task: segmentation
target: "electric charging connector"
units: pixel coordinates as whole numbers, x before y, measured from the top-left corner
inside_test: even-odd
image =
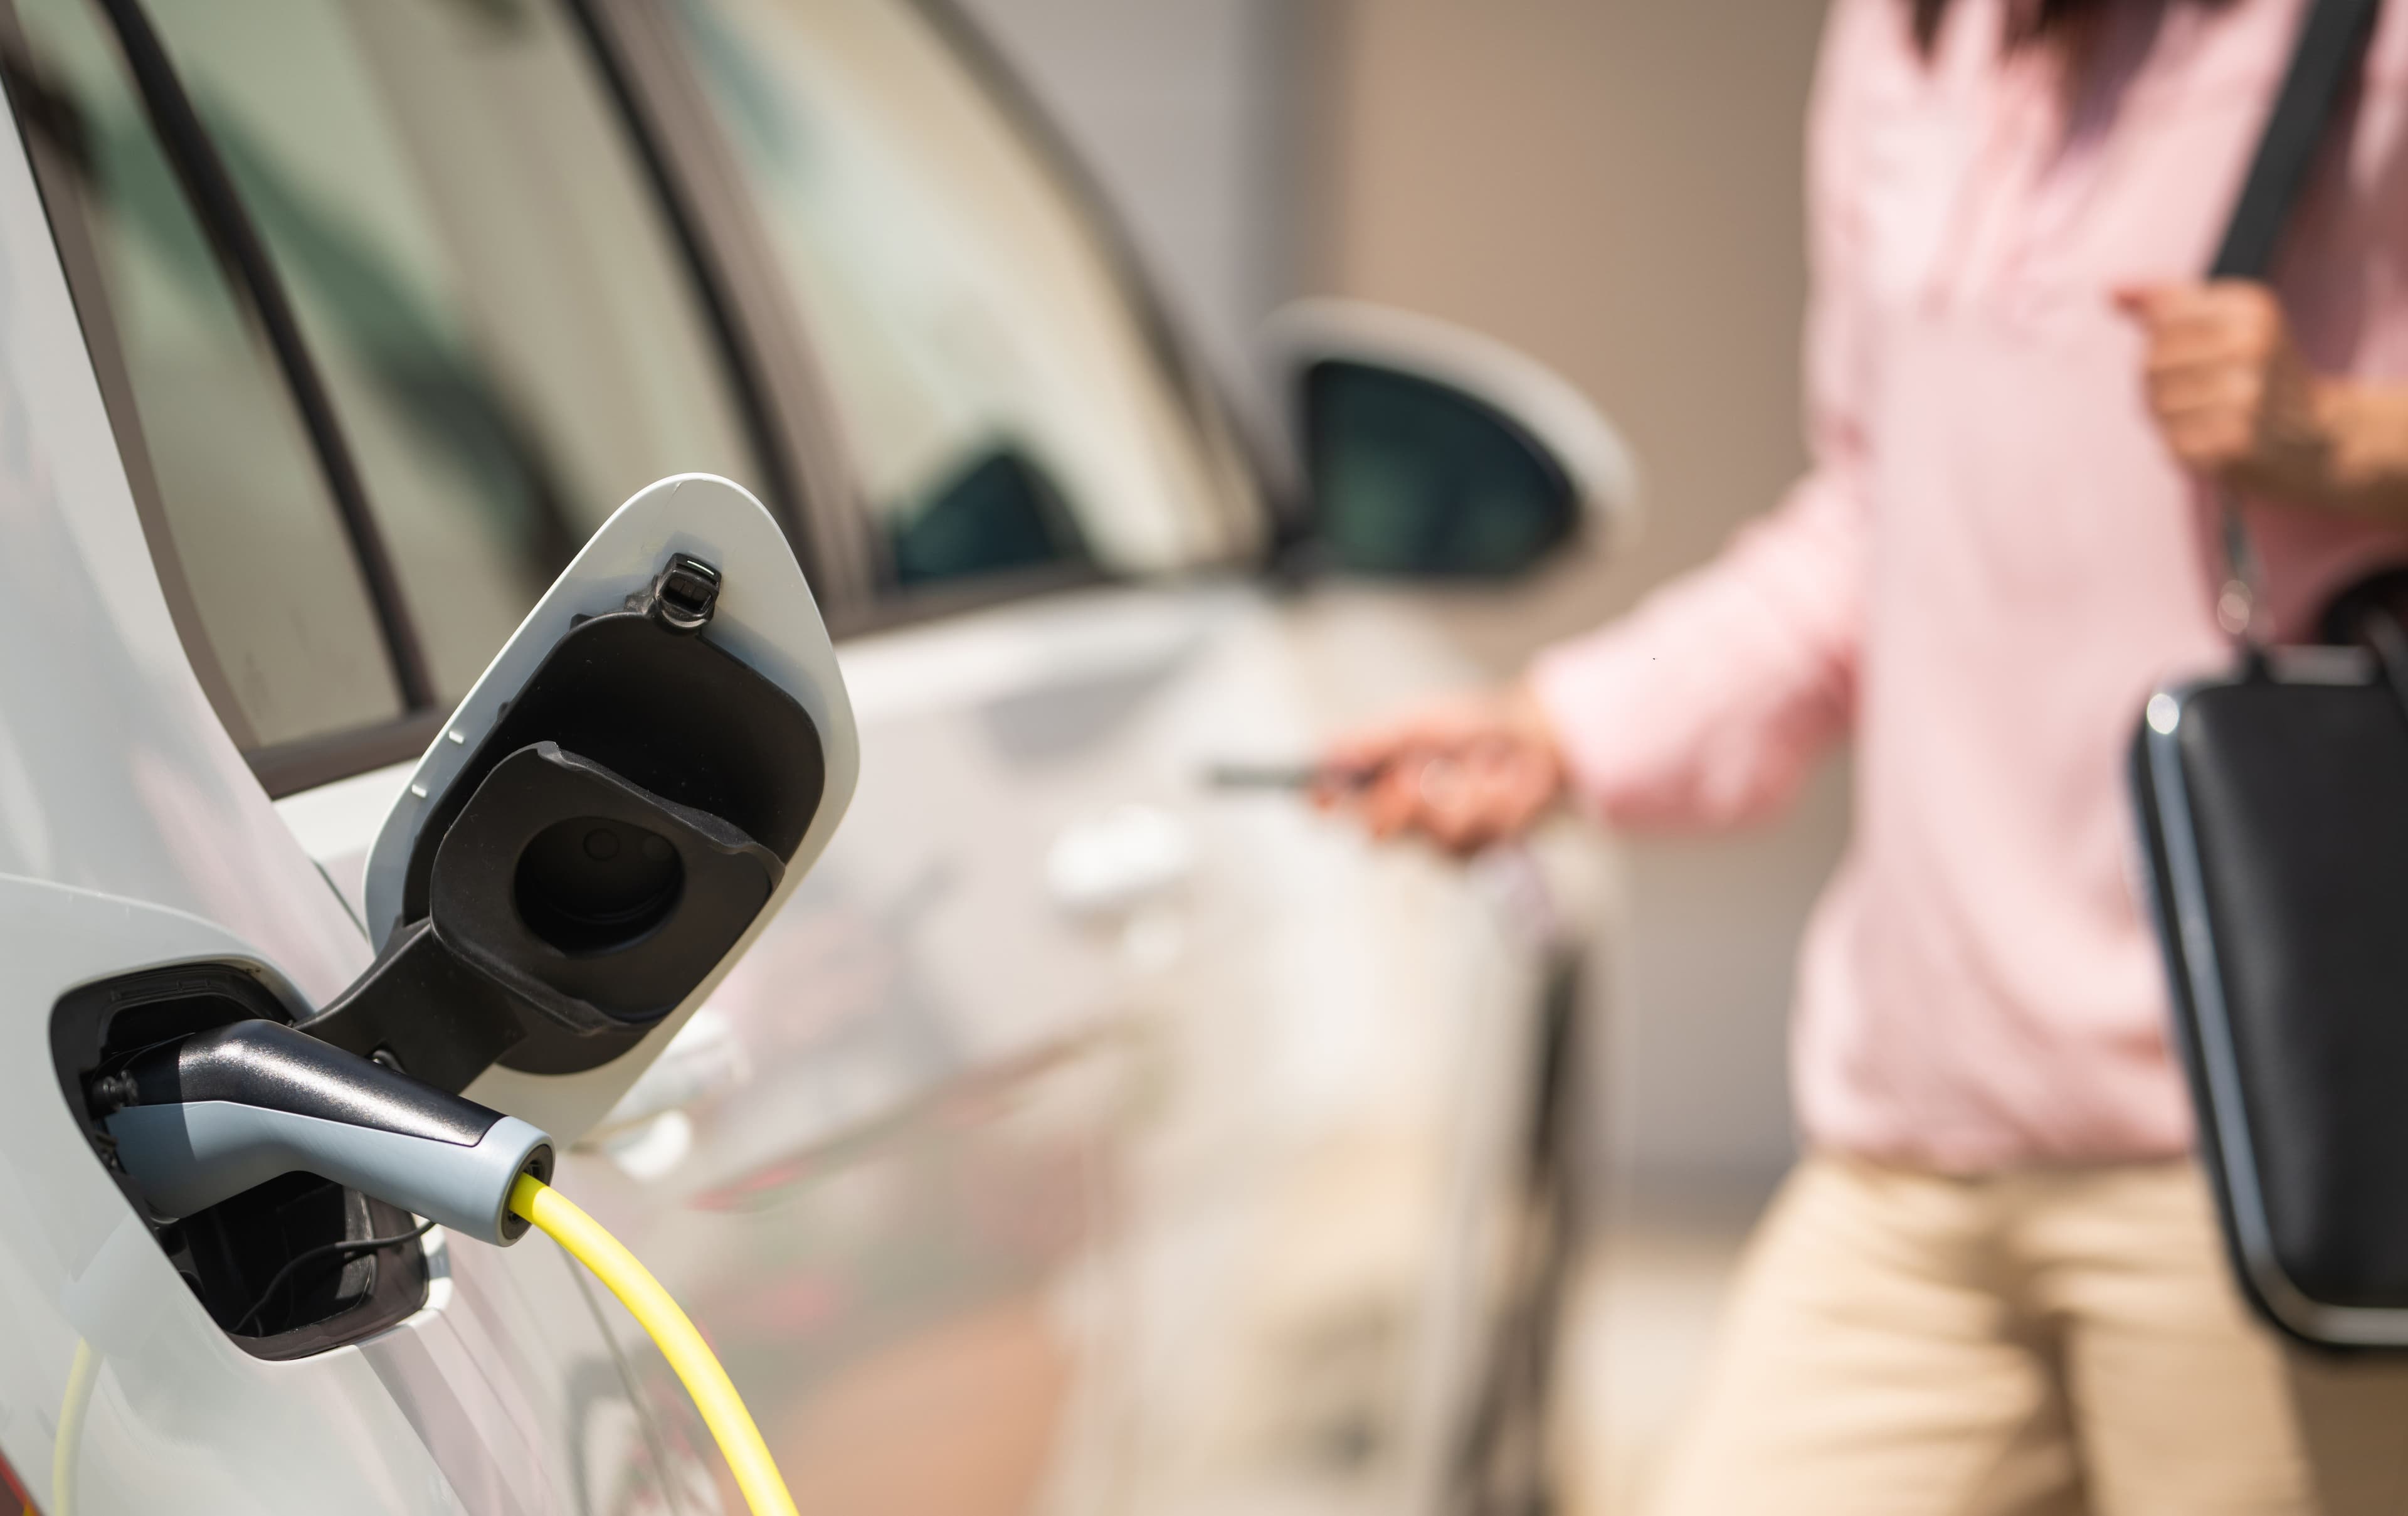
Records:
[[[515,1242],[529,1227],[509,1206],[511,1187],[522,1173],[548,1181],[553,1168],[552,1144],[540,1129],[272,1021],[249,1019],[144,1054],[92,1088],[120,1163],[162,1219],[184,1217],[283,1174],[304,1171],[361,1191],[463,1234],[497,1246]]]
[[[250,1019],[153,1049],[92,1084],[120,1165],[163,1218],[186,1216],[288,1172],[306,1172],[349,1186],[467,1235],[507,1246],[537,1224],[600,1277],[653,1338],[687,1387],[755,1516],[794,1516],[796,1508],[750,1413],[698,1331],[643,1266],[592,1219],[550,1188],[554,1154],[547,1134],[526,1123],[273,1021]],[[60,1428],[58,1489],[71,1488],[73,1451],[97,1364],[88,1349],[80,1350]]]

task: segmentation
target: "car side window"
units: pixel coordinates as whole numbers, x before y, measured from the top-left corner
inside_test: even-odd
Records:
[[[780,507],[699,283],[623,113],[566,7],[548,0],[162,0],[108,10],[94,0],[22,0],[28,58],[12,61],[11,99],[76,186],[50,207],[92,252],[69,262],[89,339],[123,368],[119,437],[153,521],[152,544],[194,660],[238,744],[278,792],[410,756],[602,520],[643,486],[674,472],[719,472]]]
[[[1077,202],[916,6],[863,0],[675,0],[676,31],[752,197],[824,369],[877,526],[889,583],[902,589],[1054,565],[1149,573],[1242,554],[1255,514],[1243,467],[1214,414],[1201,412],[1160,358],[1114,261]]]
[[[94,272],[103,285],[134,414],[114,417],[130,463],[153,476],[163,573],[198,626],[184,626],[196,663],[204,662],[237,743],[249,749],[301,741],[400,717],[404,700],[369,595],[307,430],[254,312],[189,206],[109,35],[86,0],[21,0],[18,9],[30,54],[11,82],[21,114],[72,169]]]
[[[673,472],[711,471],[768,493],[705,308],[637,150],[565,7],[544,0],[154,0],[150,11],[292,298],[361,474],[442,708],[454,703],[595,527],[638,489]]]

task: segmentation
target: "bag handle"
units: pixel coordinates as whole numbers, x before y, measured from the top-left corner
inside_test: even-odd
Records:
[[[2358,70],[2382,0],[2311,0],[2282,84],[2208,275],[2210,279],[2263,280],[2347,87]],[[2215,492],[2228,574],[2216,602],[2217,619],[2227,632],[2255,646],[2260,567],[2239,506],[2229,488],[2219,485]]]

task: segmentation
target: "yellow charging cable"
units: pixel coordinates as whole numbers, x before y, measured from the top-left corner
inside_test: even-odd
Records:
[[[51,1504],[53,1516],[72,1516],[78,1505],[76,1473],[84,1421],[103,1361],[88,1341],[79,1340],[65,1388],[54,1443],[51,1476]]]
[[[511,1189],[510,1210],[543,1231],[598,1277],[650,1334],[685,1386],[729,1465],[753,1516],[796,1516],[796,1509],[754,1422],[719,1362],[682,1309],[635,1256],[577,1206],[532,1176],[522,1175]]]
[[[729,1465],[753,1516],[797,1516],[796,1508],[752,1419],[723,1368],[687,1316],[640,1262],[585,1212],[547,1185],[523,1174],[510,1193],[511,1210],[546,1233],[597,1276],[647,1330],[687,1389]],[[50,1505],[53,1516],[72,1516],[78,1506],[76,1472],[83,1425],[103,1361],[89,1342],[79,1342],[67,1379],[53,1451]]]

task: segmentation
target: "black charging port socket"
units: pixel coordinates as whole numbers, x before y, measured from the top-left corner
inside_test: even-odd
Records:
[[[407,1317],[425,1303],[430,1277],[413,1217],[381,1201],[308,1174],[288,1174],[177,1220],[150,1217],[140,1195],[120,1169],[102,1120],[112,1107],[110,1081],[136,1054],[243,1019],[265,1018],[291,1024],[292,1014],[257,976],[236,964],[207,964],[149,972],[79,989],[59,1001],[51,1020],[51,1047],[65,1104],[138,1214],[145,1216],[166,1255],[215,1322],[251,1355],[272,1360],[297,1358],[365,1337]],[[387,1238],[407,1238],[384,1247],[361,1246]]]

